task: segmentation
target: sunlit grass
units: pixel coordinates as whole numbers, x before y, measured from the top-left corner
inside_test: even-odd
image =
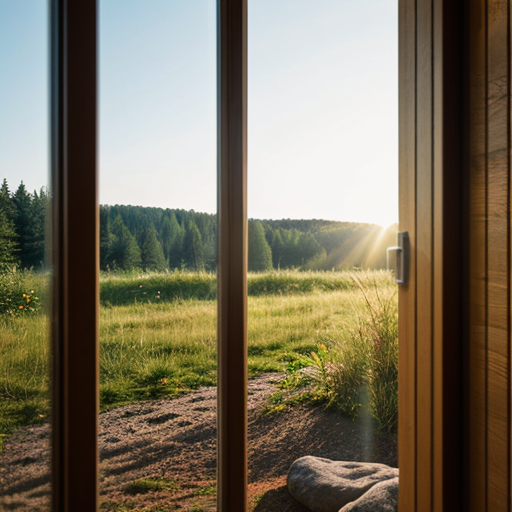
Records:
[[[217,305],[215,300],[206,300],[202,295],[200,299],[167,299],[156,302],[132,300],[129,304],[112,306],[108,300],[100,309],[100,396],[102,408],[110,408],[124,403],[166,396],[171,397],[188,390],[216,384],[216,331]],[[249,297],[248,367],[250,376],[299,368],[311,360],[311,352],[318,352],[318,345],[325,345],[330,364],[342,364],[357,342],[353,335],[360,327],[360,319],[368,316],[368,308],[363,294],[349,272],[328,273],[324,272],[273,272],[250,275],[250,282],[266,282],[266,292],[259,286],[257,295]],[[49,418],[49,382],[50,348],[47,316],[39,314],[0,318],[0,434],[8,433],[18,426],[43,422]],[[102,277],[102,285],[120,283],[128,289],[136,283],[152,283],[162,288],[174,273],[141,277],[137,275]],[[396,289],[388,273],[379,271],[356,274],[366,285],[378,289],[383,298],[392,297]],[[211,274],[179,274],[180,279],[190,279],[190,284],[213,279]],[[278,293],[280,279],[283,289]]]
[[[0,318],[0,434],[9,433],[16,425],[37,424],[48,420],[49,410],[50,354],[50,347],[48,335],[48,319],[43,315],[33,315],[14,318]]]

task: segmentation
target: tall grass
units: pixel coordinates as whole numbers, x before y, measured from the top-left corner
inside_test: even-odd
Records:
[[[322,379],[317,379],[317,393],[348,413],[355,413],[360,406],[360,383],[373,383],[372,407],[376,415],[384,417],[389,406],[378,391],[385,388],[384,396],[391,394],[394,384],[392,350],[377,350],[380,329],[382,329],[380,307],[389,303],[389,335],[392,340],[393,318],[396,312],[393,282],[386,272],[357,273],[360,283],[370,283],[378,292],[381,303],[368,291],[366,297],[350,273],[294,272],[249,275],[253,295],[249,296],[249,330],[248,363],[250,376],[272,371],[297,370],[308,365],[315,369],[314,352],[325,370]],[[102,304],[100,310],[100,396],[102,408],[163,396],[173,396],[199,386],[216,385],[216,326],[215,275],[204,273],[174,273],[157,275],[104,275],[101,279]],[[0,316],[0,434],[10,433],[16,426],[38,423],[47,419],[50,405],[48,397],[50,360],[47,317],[40,312],[32,315]],[[376,309],[375,323],[368,316],[368,300]],[[373,354],[375,365],[368,365],[369,354]],[[39,276],[33,274],[34,284]],[[325,346],[324,354],[318,346]]]
[[[48,420],[49,402],[50,358],[49,328],[48,319],[41,307],[41,303],[48,302],[48,293],[49,275],[26,271],[22,272],[14,268],[0,275],[0,436],[9,432],[16,426],[39,423]]]
[[[337,330],[334,336],[326,337],[325,342],[318,345],[301,364],[288,367],[288,376],[283,382],[284,387],[294,390],[307,388],[306,384],[313,385],[313,392],[308,395],[308,399],[325,402],[327,406],[337,408],[354,419],[364,408],[375,419],[380,430],[385,431],[393,431],[397,428],[398,412],[398,307],[396,289],[393,285],[384,286],[371,274],[351,275],[357,290],[351,293],[351,310],[344,313],[344,329]],[[304,372],[303,367],[310,367],[312,372]],[[295,393],[292,400],[287,398],[288,402],[298,399]]]

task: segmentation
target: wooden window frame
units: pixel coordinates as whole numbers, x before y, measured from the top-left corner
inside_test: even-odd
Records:
[[[50,0],[51,61],[51,159],[53,280],[52,340],[53,354],[52,381],[53,416],[52,433],[52,511],[57,512],[90,512],[99,509],[98,446],[99,381],[99,250],[97,140],[97,0]],[[245,510],[247,498],[247,452],[246,448],[247,404],[247,191],[247,0],[218,0],[218,251],[218,510],[226,511]],[[74,307],[78,293],[81,307]]]
[[[456,437],[461,430],[462,271],[454,266],[459,263],[463,244],[460,213],[463,209],[463,108],[458,96],[463,87],[464,70],[457,63],[462,56],[464,5],[462,0],[399,0],[400,30],[400,227],[410,232],[413,251],[423,243],[428,249],[433,270],[416,287],[415,280],[422,267],[414,256],[411,263],[411,284],[400,291],[401,310],[400,333],[409,338],[400,348],[400,424],[399,457],[401,473],[400,511],[427,510],[454,512],[461,506],[462,448]],[[53,376],[52,512],[89,512],[98,510],[99,499],[98,480],[99,345],[98,324],[99,298],[99,267],[97,147],[97,0],[51,0],[51,157],[53,212],[53,307],[52,318]],[[218,512],[240,512],[247,508],[247,278],[247,0],[217,0],[218,14],[218,309]],[[418,331],[416,304],[408,299],[419,295],[435,319],[427,330]],[[428,194],[417,203],[419,185],[427,188]],[[80,294],[80,308],[74,307],[76,294]],[[444,485],[455,475],[455,485]],[[430,363],[422,367],[423,357]]]

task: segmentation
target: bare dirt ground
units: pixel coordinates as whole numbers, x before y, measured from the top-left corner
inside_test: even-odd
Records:
[[[179,397],[123,406],[100,414],[99,442],[100,456],[100,487],[102,510],[116,512],[135,510],[147,512],[165,512],[173,510],[201,512],[215,510],[216,436],[216,388],[204,388]],[[255,512],[308,512],[290,496],[286,487],[286,473],[294,460],[306,454],[344,460],[380,462],[397,467],[396,437],[377,435],[369,418],[353,422],[337,413],[318,407],[299,406],[279,413],[263,414],[266,397],[274,391],[279,375],[269,374],[249,381],[249,486],[248,490],[250,509]],[[0,460],[0,510],[35,511],[49,510],[49,470],[49,429],[48,425],[18,430],[7,442]],[[149,491],[139,479],[151,478],[159,489]]]

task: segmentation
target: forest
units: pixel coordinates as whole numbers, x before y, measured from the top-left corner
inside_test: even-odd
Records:
[[[217,215],[190,210],[121,205],[100,205],[100,270],[109,271],[140,269],[146,271],[182,270],[215,272],[216,268]],[[249,271],[262,272],[274,269],[321,270],[338,270],[350,268],[386,268],[386,247],[395,245],[397,226],[393,225],[384,230],[379,225],[322,220],[265,220],[249,219]],[[10,190],[5,178],[0,189],[0,269],[16,265],[21,268],[39,270],[44,268],[46,220],[50,204],[50,194],[45,188],[29,193],[22,181],[15,191]]]

